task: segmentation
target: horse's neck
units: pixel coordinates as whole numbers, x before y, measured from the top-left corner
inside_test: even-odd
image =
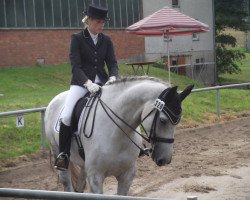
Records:
[[[107,100],[109,104],[116,113],[126,121],[136,127],[140,122],[141,115],[144,108],[147,103],[153,102],[166,87],[166,86],[161,83],[157,82],[147,81],[133,81],[135,82],[130,82],[123,84],[114,85],[109,87],[108,90],[104,96],[104,101]]]

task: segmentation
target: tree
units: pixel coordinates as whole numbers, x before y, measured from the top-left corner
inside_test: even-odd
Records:
[[[226,28],[231,28],[235,30],[243,31],[247,31],[247,23],[245,19],[248,15],[246,11],[244,11],[244,6],[247,0],[215,0],[215,31],[216,53],[217,75],[225,73],[230,73],[228,74],[237,73],[241,71],[238,64],[241,60],[245,58],[245,54],[241,51],[237,49],[227,48],[230,47],[235,47],[237,42],[236,38],[224,32]]]

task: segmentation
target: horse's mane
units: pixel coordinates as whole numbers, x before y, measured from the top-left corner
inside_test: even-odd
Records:
[[[113,85],[123,83],[129,82],[140,81],[147,80],[155,82],[161,83],[165,85],[169,85],[170,84],[163,81],[158,78],[146,76],[131,76],[127,77],[122,77],[118,79],[114,82],[109,85]]]

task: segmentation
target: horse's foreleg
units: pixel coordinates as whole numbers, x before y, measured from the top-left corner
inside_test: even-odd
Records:
[[[81,167],[79,176],[78,176],[76,184],[76,192],[80,192],[81,193],[83,192],[86,185],[86,177],[85,168],[83,167]]]
[[[117,194],[120,195],[126,196],[128,193],[130,187],[134,178],[136,173],[136,169],[134,165],[133,167],[132,167],[127,171],[118,177],[116,177],[118,182]]]
[[[70,174],[69,176],[70,172],[68,171],[60,171],[59,174],[60,181],[62,182],[64,189],[65,192],[74,192],[74,191],[71,181]]]
[[[73,185],[72,187],[71,174],[70,169],[66,170],[68,171],[59,171],[59,178],[63,185],[64,189],[64,191],[69,192],[74,192]]]
[[[95,174],[88,176],[88,181],[90,188],[90,190],[92,193],[101,194],[103,193],[103,188],[104,176],[99,175]]]

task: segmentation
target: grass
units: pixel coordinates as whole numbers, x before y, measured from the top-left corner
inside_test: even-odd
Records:
[[[250,82],[250,53],[248,52],[245,53],[246,57],[242,62],[243,63],[239,63],[239,64],[241,71],[240,73],[236,74],[226,74],[220,75],[219,80],[219,82],[224,83],[235,83]]]
[[[0,112],[39,107],[46,107],[52,98],[59,93],[68,89],[71,76],[70,67],[67,63],[62,65],[45,66],[41,67],[37,66],[29,67],[5,69],[0,69],[0,94],[5,95],[0,97]],[[222,116],[219,120],[216,115],[216,96],[214,91],[206,92],[192,93],[183,103],[183,117],[179,127],[192,127],[202,123],[203,124],[217,122],[227,118],[231,118],[243,115],[250,110],[250,90],[227,89],[221,91],[221,104]],[[0,117],[0,160],[11,159],[23,155],[41,151],[41,118],[40,113],[32,113],[25,116],[25,126],[22,128],[15,128],[16,121],[15,117]],[[194,84],[196,88],[204,86],[184,76],[179,76],[175,74],[171,74],[172,85],[178,85],[180,90],[184,89],[187,85]],[[231,78],[234,76],[224,77],[228,80],[237,80],[237,82],[244,82],[249,81],[250,60],[250,56],[248,55],[242,66],[242,71],[244,71],[244,75]],[[168,81],[168,73],[161,69],[150,67],[149,75]],[[132,68],[125,65],[119,65],[120,75],[125,76],[133,75]]]

